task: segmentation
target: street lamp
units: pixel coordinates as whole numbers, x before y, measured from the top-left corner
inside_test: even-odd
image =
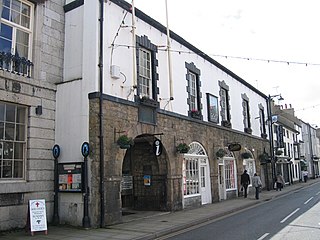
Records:
[[[282,94],[279,94],[275,95],[268,95],[266,99],[267,103],[268,121],[267,119],[268,125],[269,135],[270,153],[271,161],[272,175],[272,179],[273,187],[274,183],[276,174],[275,163],[274,146],[273,131],[272,124],[273,124],[271,108],[271,100],[272,102],[273,98],[278,97],[278,101],[283,100],[285,99],[280,95]]]

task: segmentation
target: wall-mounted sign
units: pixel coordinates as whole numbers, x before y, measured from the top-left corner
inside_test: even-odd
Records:
[[[88,142],[84,142],[82,145],[81,150],[82,155],[85,157],[87,157],[89,154],[89,143]]]
[[[231,151],[240,151],[241,149],[241,145],[238,143],[233,143],[228,145],[228,150]]]
[[[59,185],[59,191],[62,192],[82,192],[82,181],[83,175],[82,177],[83,171],[83,163],[79,162],[75,163],[62,163],[58,164]]]
[[[150,186],[151,184],[151,176],[149,175],[144,175],[143,179],[144,177],[144,186]]]
[[[129,190],[133,189],[133,176],[129,175],[123,175],[122,177],[121,186],[121,190]]]
[[[162,142],[160,140],[156,139],[153,144],[153,150],[156,156],[160,156],[162,153]]]
[[[47,231],[47,227],[46,210],[45,200],[43,199],[39,200],[29,200],[30,221],[30,228],[31,232],[40,231]]]
[[[59,145],[55,144],[53,147],[52,151],[54,158],[58,158],[60,154],[60,149]]]
[[[276,128],[277,138],[277,147],[280,148],[284,148],[284,130],[282,125],[278,125]]]

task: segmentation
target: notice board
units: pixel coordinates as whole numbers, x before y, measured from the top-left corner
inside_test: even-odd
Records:
[[[62,192],[82,192],[83,188],[83,182],[82,184],[83,174],[83,163],[81,162],[78,162],[74,163],[59,163],[58,166],[58,171],[59,181],[58,179],[59,187],[59,191]]]

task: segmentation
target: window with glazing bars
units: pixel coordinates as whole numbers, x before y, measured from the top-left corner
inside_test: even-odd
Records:
[[[153,98],[152,93],[152,77],[151,52],[143,48],[139,48],[139,88],[141,97],[145,96],[152,99]]]
[[[25,156],[26,142],[26,130],[27,128],[26,124],[27,118],[26,114],[27,110],[26,107],[0,102],[0,179],[23,179],[24,177]]]

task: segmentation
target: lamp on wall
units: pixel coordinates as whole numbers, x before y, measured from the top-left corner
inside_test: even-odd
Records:
[[[35,109],[36,114],[38,115],[42,115],[42,106],[40,105],[38,105]]]

